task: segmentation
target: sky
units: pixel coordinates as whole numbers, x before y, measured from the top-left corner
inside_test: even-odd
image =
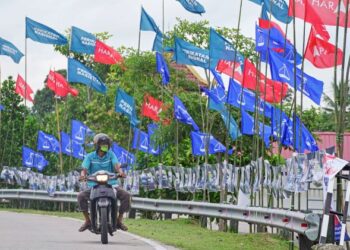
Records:
[[[137,48],[141,7],[142,5],[162,30],[162,6],[163,0],[102,0],[98,1],[92,0],[13,0],[9,1],[0,0],[0,14],[2,22],[0,22],[0,37],[11,42],[25,54],[25,17],[27,16],[36,21],[46,25],[65,35],[66,30],[73,25],[89,32],[94,33],[106,31],[114,36],[105,43],[116,48],[123,46]],[[207,11],[202,16],[188,12],[175,0],[164,0],[164,28],[165,32],[171,29],[176,22],[176,17],[193,21],[208,20],[211,27],[230,27],[237,28],[240,0],[198,0]],[[50,69],[61,69],[67,67],[67,58],[54,51],[52,45],[37,43],[27,38],[27,81],[34,91],[44,87],[44,80]],[[249,0],[243,0],[242,11],[241,34],[255,39],[255,25],[260,14],[260,7]],[[15,79],[19,73],[24,77],[25,71],[25,57],[17,65],[8,57],[0,55],[1,81],[12,75]],[[332,96],[331,85],[334,74],[334,69],[318,69],[306,60],[305,65],[305,72],[324,82],[324,92]],[[154,37],[154,32],[141,32],[141,50],[151,50]],[[302,50],[303,24],[301,19],[296,19],[297,49],[300,54]],[[335,43],[335,28],[326,26],[331,36],[330,42]],[[305,97],[305,107],[317,106]],[[292,40],[293,31],[291,24],[288,28],[288,38]],[[350,48],[350,38],[348,36],[347,55],[348,59]],[[307,23],[306,28],[307,37],[311,26]],[[284,23],[279,23],[284,30]],[[339,36],[341,42],[344,36]],[[338,67],[338,76],[340,73],[340,67]],[[343,33],[342,27],[339,32]]]

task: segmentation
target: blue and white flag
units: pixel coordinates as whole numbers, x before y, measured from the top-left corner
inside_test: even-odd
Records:
[[[149,138],[148,133],[145,132],[137,128],[134,128],[134,135],[132,147],[133,149],[137,149],[143,152],[148,153],[149,153]]]
[[[160,30],[151,16],[145,11],[143,7],[141,7],[141,13],[140,26],[140,30],[145,31],[153,31],[158,34],[159,32],[161,35],[161,31]]]
[[[287,129],[289,122],[289,118],[284,112],[279,109],[275,107],[273,107],[272,110],[272,118],[271,120],[272,134],[275,139],[280,140],[281,138],[284,134],[286,129]]]
[[[85,141],[86,132],[87,130],[87,126],[83,123],[80,121],[76,120],[72,120],[71,123],[71,136],[72,140],[73,140],[81,144],[83,144]]]
[[[78,61],[72,58],[68,58],[68,82],[73,82],[82,83],[99,92],[103,94],[106,94],[107,88],[106,86],[96,73],[91,69],[87,67]]]
[[[134,98],[128,94],[120,88],[118,88],[117,91],[115,99],[115,111],[124,114],[130,119],[130,123],[134,126],[138,125],[140,121],[137,119],[135,103]]]
[[[255,133],[254,128],[255,130],[254,124],[255,126],[255,119],[247,113],[246,112],[242,110],[242,121],[241,126],[242,134],[250,135],[254,135]],[[270,126],[266,125],[261,122],[259,122],[259,136],[263,139],[266,146],[269,147],[270,143],[270,138],[272,131]]]
[[[71,33],[70,50],[74,52],[90,54],[94,54],[95,50],[96,43],[96,39],[95,35],[92,34],[85,31],[74,26],[72,26]]]
[[[148,129],[149,145],[149,153],[153,155],[159,155],[161,153],[160,146],[156,144],[154,139],[152,139],[152,136],[158,128],[158,125],[153,123],[147,125]]]
[[[168,67],[164,58],[161,53],[156,52],[156,66],[157,72],[161,75],[162,79],[162,83],[165,85],[167,85],[169,83],[170,79],[170,75]]]
[[[225,90],[225,86],[223,80],[221,76],[221,74],[220,74],[215,70],[211,70],[211,72],[213,75],[215,80],[218,84],[222,88]]]
[[[265,8],[265,10],[270,12],[271,10],[271,14],[278,20],[286,24],[291,22],[293,18],[288,15],[288,5],[285,0],[272,1],[270,0],[250,0],[250,1],[260,5],[264,5],[261,7]],[[269,4],[271,3],[272,5]]]
[[[45,158],[41,153],[38,153],[31,149],[27,147],[23,146],[22,149],[22,165],[28,167],[33,168],[37,168],[40,172],[48,165],[48,161]]]
[[[174,95],[174,118],[181,122],[192,126],[195,131],[199,131],[199,128],[193,119],[188,112],[186,108],[179,98],[178,97]]]
[[[219,85],[218,85],[210,90],[206,89],[208,88],[201,87],[201,90],[212,99],[216,102],[219,103],[225,103],[227,100],[226,93],[225,95],[225,90]]]
[[[37,22],[27,17],[26,18],[26,38],[30,38],[34,41],[47,44],[61,45],[65,45],[69,41],[67,41],[66,37],[49,27],[40,23]]]
[[[135,164],[135,155],[134,155],[118,145],[117,143],[113,143],[112,146],[112,150],[115,154],[118,159],[119,163],[123,164],[127,164],[130,166]]]
[[[218,33],[212,28],[210,28],[209,43],[209,49],[210,61],[210,68],[215,69],[219,60],[227,60],[233,62],[234,60],[242,65],[244,63],[244,59],[243,55],[236,51],[231,43],[225,38]]]
[[[37,150],[53,152],[59,153],[60,151],[60,146],[59,142],[53,135],[47,134],[42,131],[38,131],[37,148]]]
[[[21,58],[23,57],[23,53],[14,45],[10,42],[2,38],[0,38],[0,55],[3,55],[11,57],[11,58],[15,63],[19,63]]]
[[[207,142],[209,142],[208,153],[211,154],[221,153],[226,151],[226,147],[212,136],[205,133],[198,132],[192,131],[190,135],[191,136],[192,146],[192,154],[195,156],[205,155],[205,148],[207,144]],[[232,150],[229,150],[229,154],[232,154]]]
[[[202,15],[201,14],[205,13],[205,9],[204,8],[198,1],[194,0],[176,0],[179,1],[182,6],[188,11],[192,13],[198,14]]]
[[[157,33],[154,39],[153,45],[152,47],[152,51],[155,51],[161,53],[163,52],[163,34],[161,33]]]
[[[73,148],[72,156],[78,159],[79,159],[83,160],[86,154],[85,150],[83,146],[84,145],[74,140],[72,140],[72,150]]]
[[[181,64],[190,65],[201,67],[207,69],[209,69],[209,51],[195,46],[190,43],[183,40],[177,37],[175,37],[175,48],[174,55],[173,59],[175,60],[177,64]]]
[[[36,153],[35,156],[35,167],[39,170],[37,171],[42,172],[42,170],[48,165],[48,161],[45,158],[41,153]]]
[[[294,87],[294,65],[290,63],[285,59],[278,54],[270,50],[269,55],[269,60],[272,78],[274,80],[288,83],[292,87]],[[318,105],[320,104],[321,98],[323,91],[323,87],[324,83],[323,82],[312,77],[303,72],[298,68],[296,68],[296,81],[297,89],[301,92],[301,83],[303,80],[303,94],[307,96]]]
[[[230,78],[229,88],[227,98],[227,103],[228,103],[237,108],[241,108],[248,111],[254,112],[255,110],[255,94],[252,92],[244,88],[234,80]]]
[[[72,143],[72,141],[70,135],[66,133],[61,131],[60,136],[61,134],[61,145],[62,153],[67,154],[65,155],[71,156],[73,152]]]

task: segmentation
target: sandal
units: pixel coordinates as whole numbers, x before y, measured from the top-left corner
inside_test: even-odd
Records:
[[[85,231],[86,229],[90,229],[91,227],[91,223],[89,222],[85,222],[79,229],[78,231],[81,232]]]

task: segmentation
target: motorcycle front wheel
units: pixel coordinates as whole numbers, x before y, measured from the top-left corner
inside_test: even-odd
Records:
[[[108,244],[108,220],[107,207],[102,207],[100,208],[101,214],[101,225],[100,223],[101,229],[101,240],[102,244]]]

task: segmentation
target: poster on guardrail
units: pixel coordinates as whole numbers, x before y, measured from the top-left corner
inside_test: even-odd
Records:
[[[334,178],[336,174],[342,170],[348,163],[348,162],[333,155],[327,154],[325,154],[323,158],[323,164],[324,176],[330,178]]]

